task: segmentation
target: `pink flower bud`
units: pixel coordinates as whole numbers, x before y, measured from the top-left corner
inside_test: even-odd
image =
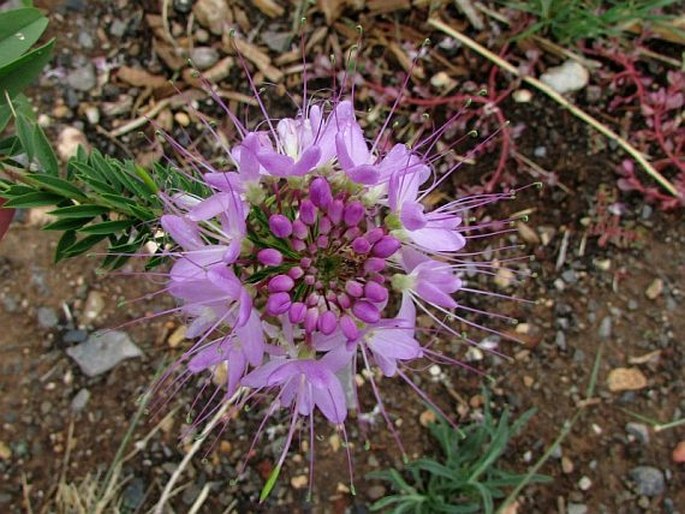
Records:
[[[368,273],[372,273],[382,271],[385,267],[385,260],[377,257],[371,257],[365,261],[363,267],[364,271]]]
[[[297,219],[292,222],[293,235],[299,239],[306,239],[308,232],[308,228],[301,220]]]
[[[354,201],[356,202],[351,202],[345,207],[343,216],[345,224],[349,226],[356,226],[362,219],[364,215],[365,211],[363,206],[360,202]]]
[[[288,276],[290,277],[294,280],[296,280],[300,278],[304,275],[304,271],[301,267],[297,266],[295,266],[288,271]]]
[[[289,319],[291,323],[298,324],[302,322],[305,318],[306,310],[306,306],[301,302],[293,302],[290,308],[289,315]]]
[[[339,306],[343,309],[348,309],[351,307],[352,303],[350,297],[345,293],[339,293],[337,296],[337,302]]]
[[[392,236],[383,236],[379,241],[375,243],[372,249],[372,255],[382,258],[386,258],[391,256],[399,249],[401,245],[399,241]]]
[[[280,274],[272,278],[268,283],[267,289],[269,293],[284,292],[290,291],[294,287],[294,283],[293,279],[289,276],[284,274]]]
[[[368,242],[372,245],[382,238],[385,234],[384,230],[378,227],[370,230],[364,235]]]
[[[319,313],[318,308],[314,307],[310,307],[306,312],[304,320],[304,324],[305,332],[309,333],[313,332],[316,327],[318,319]]]
[[[372,302],[376,303],[385,302],[388,298],[388,292],[386,288],[374,281],[370,281],[365,284],[364,289],[364,294],[366,298]]]
[[[319,235],[316,242],[318,247],[324,249],[322,248],[327,248],[329,245],[329,238],[325,235]]]
[[[377,307],[371,303],[367,301],[361,300],[363,301],[357,301],[352,307],[352,311],[355,316],[360,320],[366,323],[377,323],[380,319],[380,313]]]
[[[361,230],[357,226],[353,226],[353,227],[348,228],[343,235],[343,238],[347,240],[347,241],[351,241],[355,239],[361,234]]]
[[[312,259],[308,257],[302,257],[300,261],[300,266],[304,269],[306,269],[310,267],[312,263]]]
[[[332,311],[326,311],[320,315],[317,322],[317,326],[320,331],[325,335],[330,335],[335,331],[337,324],[337,317]]]
[[[308,199],[304,199],[300,202],[299,217],[300,220],[307,225],[313,225],[316,220],[316,208],[312,202]]]
[[[329,205],[328,210],[328,215],[334,225],[337,225],[342,220],[344,208],[344,204],[342,200],[336,199]]]
[[[283,238],[287,237],[291,235],[293,231],[292,223],[286,216],[278,214],[272,214],[269,219],[269,227],[271,231],[276,237]]]
[[[325,178],[318,177],[311,182],[310,187],[310,197],[313,204],[319,208],[324,209],[329,205],[332,200],[332,195],[330,186],[328,182]]]
[[[286,292],[279,292],[270,295],[267,300],[266,306],[266,310],[268,314],[273,315],[278,315],[282,314],[286,312],[290,309],[291,305],[291,300],[290,295]]]
[[[359,254],[365,254],[369,252],[371,248],[371,244],[366,239],[361,237],[357,237],[352,243],[351,246],[354,251]]]
[[[260,263],[266,266],[277,266],[281,264],[283,260],[283,257],[280,251],[270,248],[260,250],[257,254],[257,258]]]
[[[332,224],[330,220],[327,216],[323,216],[325,217],[320,218],[319,222],[318,227],[319,234],[329,234],[332,228]]]
[[[363,285],[358,282],[352,280],[348,280],[345,285],[345,291],[351,296],[357,298],[361,297],[363,294]]]
[[[307,247],[307,245],[303,240],[297,239],[293,240],[291,240],[291,245],[294,251],[301,252],[304,251]]]
[[[343,334],[344,334],[348,341],[352,341],[356,340],[359,336],[359,331],[353,319],[348,315],[343,315],[340,320],[340,327]]]

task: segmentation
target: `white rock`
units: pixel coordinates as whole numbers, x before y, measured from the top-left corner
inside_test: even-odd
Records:
[[[207,28],[215,35],[221,35],[228,21],[230,14],[228,4],[225,0],[198,0],[193,7],[193,11],[200,25]]]
[[[539,78],[541,81],[556,91],[561,94],[580,90],[586,86],[589,80],[589,71],[576,61],[570,60],[560,66],[551,68]]]
[[[65,127],[58,136],[56,148],[59,156],[65,163],[67,161],[72,157],[76,155],[78,147],[82,146],[87,149],[89,145],[85,134],[79,130],[73,127]]]
[[[144,354],[133,342],[125,332],[112,330],[104,330],[92,334],[86,341],[73,347],[67,348],[66,353],[77,363],[84,374],[90,377],[99,375],[111,369],[124,360],[130,358],[140,357]]]

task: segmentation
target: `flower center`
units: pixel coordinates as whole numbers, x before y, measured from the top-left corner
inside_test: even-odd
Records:
[[[356,197],[341,187],[334,188],[325,178],[319,177],[298,187],[293,187],[293,183],[277,182],[261,204],[254,206],[247,219],[248,235],[255,247],[241,261],[249,282],[255,285],[269,315],[276,316],[287,315],[291,323],[301,326],[308,335],[318,330],[325,335],[332,334],[339,326],[349,340],[357,338],[359,324],[377,322],[388,297],[385,274],[386,262],[399,248],[400,244],[384,227],[376,211],[368,208]]]

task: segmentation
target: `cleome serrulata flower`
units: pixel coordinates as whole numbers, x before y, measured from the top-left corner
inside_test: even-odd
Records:
[[[227,152],[229,167],[220,170],[203,161],[195,165],[208,192],[203,198],[179,192],[167,196],[168,213],[161,218],[162,227],[180,249],[168,252],[173,261],[167,290],[181,302],[180,309],[188,321],[187,338],[198,338],[179,363],[187,377],[225,367],[224,399],[240,406],[268,395],[266,418],[279,409],[288,409],[292,416],[283,452],[272,475],[278,475],[296,430],[308,421],[313,435],[315,414],[319,413],[348,436],[344,426],[349,410],[359,408],[355,375],[363,369],[377,368],[386,377],[398,376],[426,400],[404,371],[417,359],[463,365],[417,339],[416,316],[419,309],[450,337],[464,337],[455,325],[471,323],[462,318],[459,296],[481,292],[466,286],[462,273],[479,269],[464,250],[472,234],[480,238],[487,229],[501,230],[502,224],[466,223],[467,212],[492,202],[513,197],[513,193],[484,194],[456,199],[429,210],[424,201],[453,170],[436,173],[428,156],[444,131],[440,130],[411,149],[400,143],[381,151],[380,138],[368,140],[358,122],[352,100],[306,101],[295,118],[271,119],[262,105],[265,121],[250,131],[228,112],[241,137]],[[401,448],[372,374],[367,372],[378,407]],[[263,497],[267,494],[275,479],[268,482]]]

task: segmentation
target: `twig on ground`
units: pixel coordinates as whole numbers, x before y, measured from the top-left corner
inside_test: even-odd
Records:
[[[242,392],[240,388],[233,397],[223,403],[212,419],[206,425],[199,436],[174,472],[165,486],[159,501],[155,507],[154,514],[162,514],[164,506],[169,499],[172,493],[172,489],[193,457],[198,451],[208,435],[222,419],[234,402]]]
[[[132,131],[142,126],[164,109],[171,102],[171,98],[165,98],[157,103],[156,105],[143,115],[109,132],[108,137],[115,138]]]
[[[679,198],[680,196],[676,187],[649,163],[642,153],[615,132],[570,102],[550,87],[533,77],[524,75],[515,67],[467,36],[454,29],[439,19],[432,18],[428,20],[429,25],[447,34],[501,68],[512,74],[548,96],[577,117],[610,139],[614,141],[639,163],[647,173],[674,197]]]
[[[206,483],[202,490],[200,492],[195,501],[188,512],[188,514],[197,514],[207,498],[209,494],[210,488],[210,483]]]

